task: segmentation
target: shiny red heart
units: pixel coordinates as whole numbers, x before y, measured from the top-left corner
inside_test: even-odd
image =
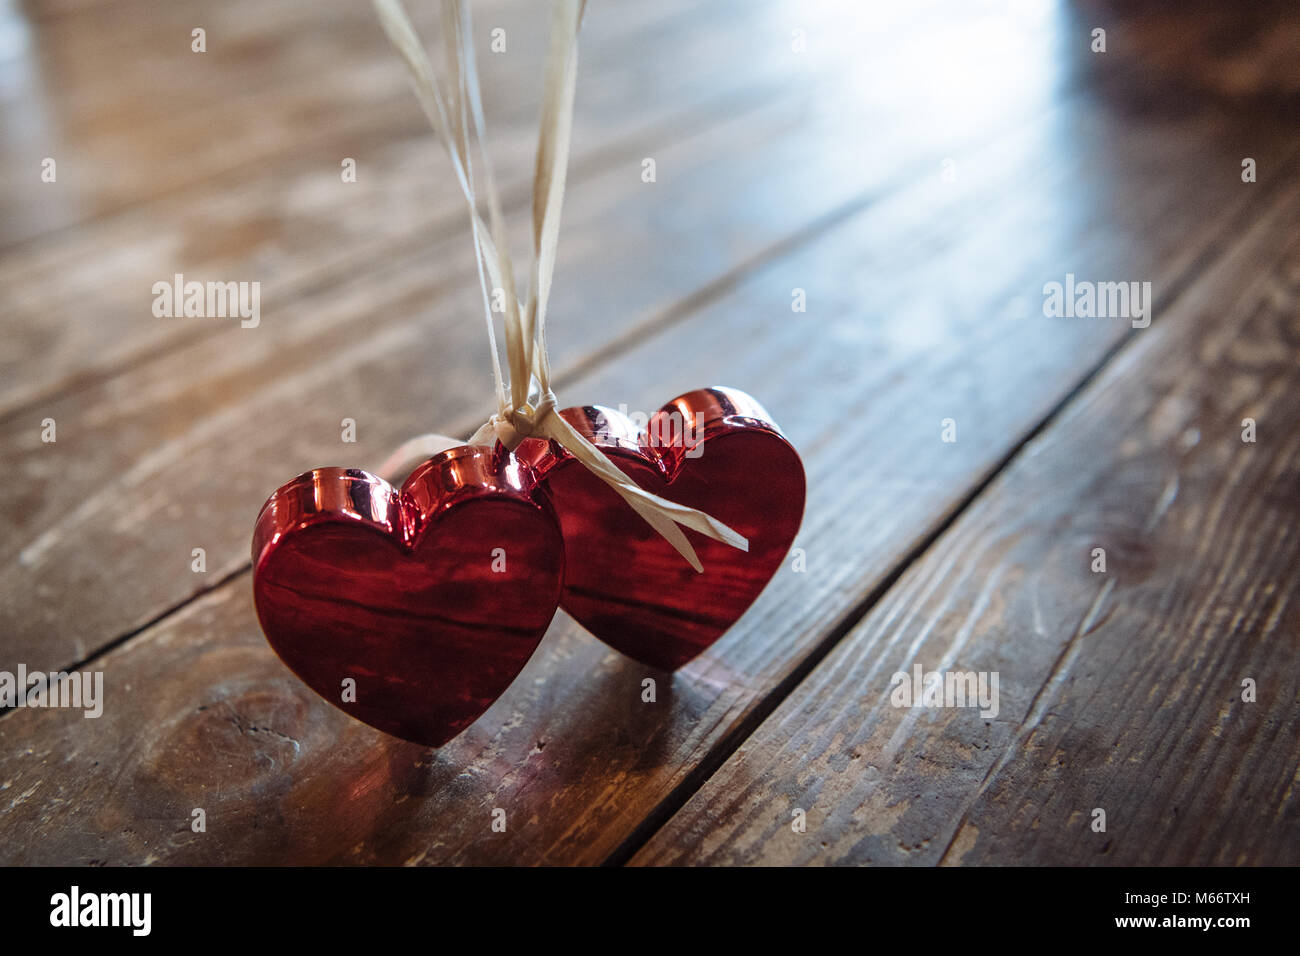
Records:
[[[787,554],[801,523],[805,497],[805,475],[798,455],[757,401],[739,389],[711,388],[688,392],[662,407],[642,429],[620,412],[600,407],[570,408],[560,413],[644,489],[712,515],[749,539],[749,552],[742,552],[692,531],[686,531],[705,568],[699,574],[617,494],[556,443],[529,439],[515,453],[532,467],[549,494],[563,533],[566,570],[561,606],[594,635],[624,653],[654,667],[672,670],[691,660],[725,633],[756,599]]]
[[[460,445],[424,463],[397,489],[364,471],[327,468],[305,473],[274,492],[258,517],[253,544],[255,603],[262,628],[279,657],[306,683],[329,702],[384,732],[429,746],[441,746],[480,716],[512,681],[535,650],[556,609],[563,577],[563,546],[556,519],[529,470],[513,456],[484,447]],[[344,680],[355,680],[355,701],[344,700]]]

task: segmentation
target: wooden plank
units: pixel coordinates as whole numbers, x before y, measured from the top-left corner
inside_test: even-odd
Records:
[[[607,365],[564,377],[562,398],[652,408],[674,392],[715,378],[760,394],[806,457],[811,499],[798,545],[808,551],[809,574],[779,573],[757,605],[717,646],[672,679],[661,674],[658,704],[641,703],[643,668],[605,649],[562,618],[509,692],[467,733],[435,754],[383,737],[318,701],[275,660],[256,629],[246,575],[224,584],[97,660],[111,696],[101,719],[89,721],[62,711],[19,710],[0,720],[0,778],[14,796],[0,827],[6,862],[599,862],[612,854],[747,727],[763,700],[798,678],[800,668],[908,554],[1127,331],[1127,323],[1042,321],[1033,314],[1044,280],[1065,275],[1136,275],[1170,290],[1267,195],[1268,187],[1242,188],[1232,147],[1252,126],[1211,112],[1140,124],[1081,102],[986,150],[964,157],[956,184],[928,175],[692,310]],[[259,439],[260,425],[279,416],[301,430],[298,450],[320,455],[313,434],[368,395],[374,408],[400,409],[412,382],[448,366],[425,339],[399,329],[359,344],[344,377],[341,358],[218,411],[149,476],[150,493],[244,455],[274,457]],[[606,228],[577,230],[561,274],[582,289],[582,259],[618,233]],[[190,484],[187,498],[235,520],[238,500],[219,480]],[[1082,201],[1076,187],[1100,161],[1134,172]],[[1279,171],[1295,156],[1295,142],[1282,136],[1262,149]],[[938,425],[949,414],[965,422],[962,442],[939,446]],[[787,312],[794,286],[811,291],[808,316]],[[191,834],[187,820],[195,805],[208,811],[208,834]],[[507,835],[490,831],[492,808],[507,809]],[[1058,150],[1061,124],[1067,122],[1081,148]],[[1165,174],[1174,142],[1189,174]],[[409,412],[385,435],[384,444],[417,421]],[[578,322],[580,295],[554,313]],[[575,355],[558,320],[558,353]],[[162,389],[155,397],[170,408],[186,405]]]
[[[1300,236],[1300,188],[1291,182],[1284,200],[1259,218],[1241,242],[1131,345],[997,480],[634,858],[635,864],[776,864],[1295,865],[1300,855],[1294,787],[1300,773],[1300,646],[1297,642],[1300,439],[1292,426],[1300,415]],[[985,720],[977,709],[902,709],[891,704],[895,672],[911,673],[918,662],[925,671],[1000,673],[999,713]],[[1258,702],[1242,702],[1244,678],[1258,682]],[[1242,442],[1246,417],[1258,422],[1258,443]],[[1106,573],[1093,573],[1094,547],[1106,551]],[[1093,832],[1094,807],[1106,811],[1106,832]],[[806,811],[806,833],[791,828],[795,808]]]
[[[468,243],[460,234],[340,281],[307,290],[282,307],[267,301],[263,325],[252,331],[218,320],[198,342],[0,423],[0,448],[31,489],[0,504],[5,530],[0,556],[13,569],[0,592],[0,647],[7,659],[50,668],[84,659],[121,635],[140,628],[247,564],[247,522],[277,483],[328,460],[377,463],[405,436],[432,428],[459,434],[487,415],[486,363]],[[860,110],[877,111],[848,91],[822,100],[823,110],[811,112],[800,90],[657,151],[659,182],[641,183],[639,151],[570,193],[551,337],[557,367],[576,366],[665,319],[673,320],[693,297],[713,297],[737,276],[868,201],[901,174],[914,181],[913,165],[922,164],[929,182],[951,143],[920,138],[918,115],[901,110],[894,119],[900,150],[864,149]],[[176,571],[112,581],[99,572],[102,555],[111,551],[147,567]],[[339,423],[345,416],[359,421],[361,438],[355,448],[339,444]],[[49,417],[61,425],[59,444],[42,444],[39,423]],[[963,117],[952,129],[991,130],[956,104]],[[190,573],[191,551],[205,548],[208,572]],[[772,202],[773,170],[794,202]],[[428,300],[438,304],[433,319],[421,311]],[[345,261],[336,255],[325,261],[341,272]],[[482,356],[477,367],[465,367],[466,356]],[[912,151],[940,147],[928,158]],[[1033,96],[1018,109],[1036,110]],[[810,148],[823,158],[809,164]]]

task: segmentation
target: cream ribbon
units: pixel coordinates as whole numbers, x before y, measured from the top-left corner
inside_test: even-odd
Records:
[[[748,540],[711,516],[647,492],[626,476],[596,447],[557,414],[545,344],[545,321],[557,248],[570,145],[577,62],[577,39],[586,0],[556,0],[552,19],[533,192],[533,260],[527,299],[521,304],[517,295],[503,214],[485,144],[485,128],[467,0],[443,0],[442,10],[447,62],[457,82],[446,90],[439,82],[400,0],[373,0],[383,28],[407,66],[417,98],[447,152],[469,210],[495,379],[497,411],[469,440],[469,444],[489,444],[495,439],[512,451],[527,437],[554,440],[608,484],[698,571],[704,569],[680,525],[747,552]],[[460,442],[438,435],[424,435],[406,442],[379,469],[385,477],[413,457],[428,457]],[[505,300],[504,329],[510,388],[504,385],[491,308],[492,289],[502,289]],[[479,215],[471,140],[480,154],[490,230]]]

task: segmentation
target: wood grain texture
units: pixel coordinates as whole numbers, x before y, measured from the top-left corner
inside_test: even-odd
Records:
[[[1243,241],[1148,329],[1016,460],[634,859],[637,864],[1295,864],[1300,861],[1300,813],[1293,795],[1300,768],[1300,611],[1298,508],[1300,504],[1300,320],[1300,187],[1290,182],[1284,200],[1255,223]],[[910,673],[917,662],[927,671],[1000,672],[1000,713],[984,720],[977,709],[902,709],[891,705],[894,672]],[[1241,440],[1245,417],[1258,422],[1258,442]],[[1258,682],[1258,701],[1242,702],[1244,678]],[[791,829],[794,808],[807,812],[807,832]],[[1106,811],[1106,832],[1092,831],[1094,807]],[[1098,546],[1106,551],[1106,573],[1091,569]]]
[[[191,63],[156,44],[200,6],[178,2],[134,39],[126,35],[145,0],[50,0],[35,27],[45,55],[85,58],[37,86],[92,164],[74,168],[66,207],[27,204],[25,180],[0,179],[15,238],[1,258],[0,455],[12,480],[0,511],[0,669],[88,664],[106,675],[105,715],[28,708],[0,714],[0,858],[5,863],[594,863],[625,860],[740,749],[764,751],[779,701],[829,674],[836,646],[886,591],[890,608],[916,599],[917,586],[889,586],[922,549],[946,547],[952,521],[1068,396],[1133,335],[1124,320],[1049,320],[1040,315],[1043,282],[1065,277],[1152,280],[1159,313],[1202,315],[1203,270],[1234,249],[1209,286],[1226,315],[1269,249],[1248,226],[1293,220],[1300,136],[1257,102],[1190,98],[1140,56],[1095,57],[1086,48],[1092,10],[1048,8],[1010,16],[996,0],[858,7],[807,2],[593,6],[585,32],[574,161],[549,331],[560,399],[651,410],[673,394],[714,382],[759,395],[803,454],[811,487],[800,547],[809,572],[784,568],[735,629],[678,675],[654,673],[602,646],[562,615],[513,687],[464,735],[435,752],[382,736],[319,701],[270,653],[253,614],[246,554],[253,515],[270,489],[309,466],[373,464],[416,431],[467,432],[487,414],[490,386],[471,260],[454,193],[365,4],[285,2],[244,36],[237,66],[215,59],[165,90],[150,90],[158,70]],[[1096,743],[1074,688],[1096,686],[1128,639],[1099,615],[1073,641],[1081,571],[1061,563],[1076,527],[1067,503],[1054,502],[1059,543],[1019,514],[1026,569],[972,546],[991,574],[975,583],[975,610],[944,615],[920,637],[966,635],[1043,561],[1068,579],[1034,591],[1020,645],[990,644],[1009,680],[1003,720],[931,742],[912,802],[885,844],[903,860],[1000,861],[1031,819],[1054,820],[1095,787],[1126,786],[1115,827],[1168,825],[1119,765],[1034,765],[1063,740],[1086,755]],[[517,214],[531,157],[539,41],[524,25],[519,57],[485,62],[495,155]],[[267,293],[258,330],[169,323],[148,315],[150,284],[180,270],[191,277],[263,279]],[[1115,561],[1155,581],[1126,621],[1165,607],[1163,567],[1132,531],[1132,515],[1160,512],[1219,521],[1155,484],[1119,484],[1102,515]],[[698,830],[685,812],[638,859],[758,859],[755,807]],[[1262,785],[1243,799],[1257,820],[1286,801],[1294,768],[1276,744],[1294,726],[1264,717],[1244,766]],[[1265,615],[1241,619],[1240,603],[1201,609],[1240,638],[1242,666],[1269,661],[1249,632],[1278,633],[1292,618],[1264,591]],[[1248,790],[1216,745],[1176,753],[1178,807],[1201,772],[1221,794]],[[1062,502],[1111,466],[1105,428],[1096,447],[1074,446]],[[1189,414],[1179,404],[1154,419],[1134,419],[1122,449],[1173,449],[1158,423]],[[882,807],[849,799],[834,823],[846,842]],[[94,30],[125,44],[120,84],[106,81]],[[1252,862],[1274,852],[1221,825],[1223,853]],[[43,133],[0,125],[0,148],[32,152]],[[1031,825],[1034,860],[1061,854],[1065,837]],[[1153,763],[1154,738],[1134,724],[1125,752]],[[1185,358],[1153,379],[1197,392]],[[1201,557],[1203,589],[1233,601],[1250,593],[1219,584]],[[347,188],[337,178],[342,154],[373,172]],[[877,860],[871,839],[818,856]],[[1241,155],[1259,158],[1260,183],[1240,182]],[[299,73],[333,58],[328,78],[313,87]],[[222,129],[246,132],[251,154],[219,141]],[[1245,373],[1222,408],[1255,398]],[[213,23],[236,24],[247,0],[232,0]],[[1121,383],[1084,394],[1095,415]],[[59,443],[39,443],[39,421],[57,418]],[[340,442],[341,418],[357,419],[358,443]],[[537,14],[503,0],[482,7],[521,17]],[[195,546],[207,549],[207,573],[188,570]],[[642,158],[657,160],[657,182],[640,181]],[[207,833],[189,830],[194,807],[206,809]],[[958,421],[958,443],[939,441],[947,417]],[[1147,357],[1166,331],[1138,332]],[[507,832],[491,831],[493,809],[506,810]],[[658,700],[642,702],[644,678],[657,680]],[[808,294],[807,313],[790,310],[795,289]],[[1248,348],[1243,368],[1273,368]],[[1291,279],[1270,295],[1291,303]],[[1012,745],[1020,725],[1035,748]],[[1163,50],[1186,42],[1170,27]]]
[[[810,482],[809,510],[800,539],[814,574],[781,573],[733,632],[678,676],[659,675],[659,703],[641,703],[643,671],[561,619],[510,691],[467,733],[435,754],[381,737],[319,702],[274,659],[257,630],[245,575],[217,588],[95,662],[117,702],[94,722],[59,711],[18,711],[0,720],[0,775],[16,798],[0,833],[40,832],[42,840],[5,840],[9,862],[601,862],[619,849],[749,718],[856,609],[866,596],[1126,331],[1125,323],[1047,323],[1015,305],[1064,272],[1147,275],[1171,287],[1262,193],[1243,190],[1213,144],[1233,136],[1224,117],[1180,119],[1165,127],[1170,138],[1201,144],[1202,177],[1166,185],[1158,160],[1168,140],[1081,105],[1070,122],[1097,151],[1053,150],[1060,118],[1049,118],[967,159],[957,185],[929,178],[890,195],[816,241],[782,258],[601,368],[567,377],[562,394],[644,409],[712,376],[760,395],[804,455]],[[381,393],[429,362],[410,332],[377,342],[350,380]],[[301,423],[340,392],[340,379],[317,368],[253,402],[293,402],[285,420]],[[1080,210],[1058,204],[1099,156],[1150,176],[1117,181],[1117,191]],[[939,421],[949,413],[970,424],[954,454],[936,455]],[[791,287],[814,289],[816,335],[788,313]],[[256,432],[233,427],[207,460],[229,460]],[[197,804],[208,810],[209,833],[191,835],[185,821]],[[493,834],[488,825],[493,807],[508,810],[508,835]],[[270,406],[239,405],[246,421],[268,421]],[[1055,220],[1032,244],[1015,241],[1036,223]],[[995,217],[984,217],[993,196],[1006,197]],[[212,501],[217,487],[201,487],[193,500]],[[338,406],[320,416],[332,429]]]

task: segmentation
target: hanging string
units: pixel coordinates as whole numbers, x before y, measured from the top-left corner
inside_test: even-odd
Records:
[[[682,526],[742,550],[748,550],[747,539],[707,514],[644,491],[557,412],[545,341],[547,309],[556,257],[571,138],[577,66],[577,40],[586,0],[556,0],[551,23],[533,191],[533,257],[526,300],[518,300],[502,207],[485,145],[486,131],[467,0],[443,0],[443,24],[447,63],[456,83],[442,87],[399,0],[373,0],[382,25],[406,65],[419,102],[450,159],[469,212],[493,366],[498,411],[468,440],[472,445],[499,441],[512,452],[527,437],[553,440],[608,484],[699,572],[703,568]],[[491,305],[493,290],[502,290],[509,393],[503,378]],[[421,436],[404,444],[385,466],[426,448],[446,449],[453,440],[441,436]],[[479,215],[474,154],[477,150],[490,226]]]

